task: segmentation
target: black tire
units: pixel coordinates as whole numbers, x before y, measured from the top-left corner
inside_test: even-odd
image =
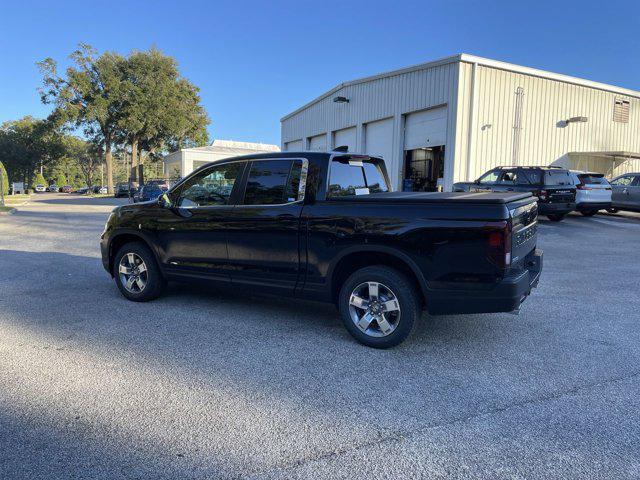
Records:
[[[393,347],[401,343],[410,335],[417,324],[422,312],[422,306],[421,295],[413,284],[404,274],[392,268],[380,265],[363,268],[355,272],[344,282],[339,293],[338,306],[345,327],[358,342],[370,347],[383,349]],[[382,285],[381,290],[392,293],[399,304],[399,317],[394,324],[394,330],[385,336],[373,336],[360,330],[352,318],[350,308],[351,295],[357,287],[370,282],[376,282]],[[379,300],[384,300],[382,293]],[[371,324],[376,325],[375,319]],[[392,311],[391,316],[396,315]]]
[[[607,212],[612,213],[618,213],[619,211],[619,209],[615,208],[607,208]]]
[[[566,215],[567,214],[547,214],[547,218],[551,221],[556,222],[562,221]]]
[[[144,302],[153,300],[159,297],[167,284],[161,272],[154,256],[148,246],[140,242],[131,242],[124,245],[119,249],[114,258],[112,267],[115,281],[118,288],[125,298],[132,301],[139,302]],[[124,284],[119,271],[119,266],[123,258],[131,253],[143,260],[146,267],[146,281],[144,287],[141,291],[135,292],[128,290]]]
[[[597,214],[598,211],[596,210],[588,210],[586,211],[581,211],[582,216],[591,217]]]

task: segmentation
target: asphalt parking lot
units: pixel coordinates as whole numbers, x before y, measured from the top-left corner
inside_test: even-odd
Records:
[[[539,287],[525,303],[519,316],[500,314],[424,318],[416,336],[394,350],[378,351],[357,344],[344,330],[332,306],[175,286],[155,303],[138,304],[126,301],[100,266],[98,238],[111,207],[123,201],[43,194],[11,216],[0,216],[0,478],[397,478],[420,477],[496,478],[639,478],[640,470],[640,215],[571,216],[559,224],[541,221],[539,246],[545,250],[545,265]]]

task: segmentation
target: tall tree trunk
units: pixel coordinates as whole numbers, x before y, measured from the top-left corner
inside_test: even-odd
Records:
[[[131,165],[130,182],[136,182],[138,177],[137,173],[139,161],[138,144],[138,139],[134,137],[131,140]]]
[[[144,185],[144,160],[141,153],[140,151],[138,165],[139,173],[140,185]]]
[[[114,194],[113,181],[113,162],[110,137],[106,136],[105,139],[105,160],[106,168],[107,184],[108,194]]]

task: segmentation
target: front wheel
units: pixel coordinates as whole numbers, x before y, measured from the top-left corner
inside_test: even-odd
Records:
[[[152,300],[160,296],[165,286],[165,281],[152,252],[146,245],[140,242],[131,242],[122,246],[114,257],[113,272],[117,287],[126,298],[132,301],[143,302]]]
[[[413,283],[403,274],[392,268],[384,266],[370,266],[356,271],[344,282],[339,295],[339,308],[344,325],[351,335],[358,341],[366,346],[383,349],[398,345],[409,336],[421,316],[421,297]]]
[[[587,211],[581,211],[582,216],[591,217],[597,214],[597,210],[589,210]]]
[[[551,221],[556,222],[563,220],[566,215],[564,214],[547,214],[547,218]]]

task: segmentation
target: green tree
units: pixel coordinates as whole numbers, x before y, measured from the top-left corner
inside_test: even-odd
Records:
[[[8,194],[9,188],[9,180],[7,172],[2,162],[0,162],[0,197],[2,197]]]
[[[31,186],[34,172],[42,166],[45,166],[63,157],[65,149],[62,136],[51,122],[37,119],[28,116],[19,120],[6,122],[0,126],[0,159],[4,164],[10,177],[15,180],[20,179]]]
[[[35,177],[34,181],[34,185],[38,185],[39,184],[45,186],[49,185],[48,183],[42,174],[38,172]]]
[[[139,168],[136,174],[136,167],[143,165],[145,157],[156,160],[160,152],[172,142],[176,144],[191,142],[206,143],[208,118],[200,102],[197,88],[188,81],[180,76],[175,59],[165,55],[153,47],[148,51],[135,51],[131,53],[124,64],[122,89],[122,114],[119,121],[120,135],[124,143],[128,143],[131,147],[132,169],[132,177],[143,181],[143,169]],[[143,149],[149,155],[142,155]]]
[[[55,108],[50,118],[59,124],[82,127],[86,136],[97,146],[102,147],[106,166],[107,185],[109,192],[113,194],[113,163],[112,150],[118,131],[118,125],[122,110],[122,77],[125,61],[124,57],[115,53],[107,52],[100,55],[89,45],[80,44],[78,49],[70,56],[74,65],[68,68],[63,76],[58,74],[56,61],[51,58],[47,58],[38,64],[43,75],[43,86],[40,90],[41,100],[46,104],[53,104]]]

